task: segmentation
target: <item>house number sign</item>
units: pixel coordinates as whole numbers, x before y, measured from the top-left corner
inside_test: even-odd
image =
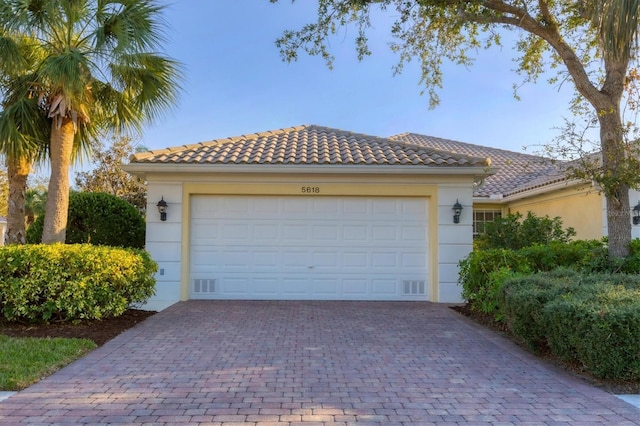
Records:
[[[301,193],[308,194],[319,194],[320,192],[320,187],[316,186],[302,186],[301,189]]]

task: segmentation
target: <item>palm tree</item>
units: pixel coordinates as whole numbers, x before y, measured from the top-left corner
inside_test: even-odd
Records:
[[[3,109],[0,113],[0,150],[4,155],[6,160],[9,189],[7,212],[7,226],[5,240],[5,244],[24,244],[26,239],[25,218],[25,194],[28,176],[35,161],[43,157],[48,142],[50,125],[46,117],[38,106],[37,101],[28,97],[28,83],[30,74],[14,77],[5,72],[5,78],[1,80],[4,94]]]
[[[46,189],[37,187],[27,189],[25,195],[25,215],[27,227],[31,225],[38,216],[44,215],[47,193]]]
[[[74,148],[90,142],[106,131],[141,130],[144,124],[159,117],[162,112],[175,103],[179,89],[180,67],[178,63],[156,52],[162,41],[162,7],[153,0],[8,0],[0,3],[0,26],[8,37],[15,34],[36,41],[35,49],[40,52],[32,69],[27,92],[22,94],[22,101],[34,101],[48,122],[49,128],[48,151],[51,169],[42,242],[47,243],[64,242],[68,209],[69,185],[69,170]],[[5,52],[0,47],[0,62]],[[30,135],[18,130],[21,135]]]

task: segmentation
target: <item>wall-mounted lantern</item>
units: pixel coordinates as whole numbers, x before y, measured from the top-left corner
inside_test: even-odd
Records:
[[[463,211],[463,207],[457,199],[455,204],[454,204],[452,208],[453,212],[453,222],[457,224],[460,222],[460,217],[462,209]]]
[[[640,200],[637,205],[633,207],[633,224],[635,225],[639,225],[640,223]]]
[[[167,214],[168,206],[166,202],[162,197],[160,201],[157,204],[158,211],[160,214],[160,220],[165,222],[167,218]]]

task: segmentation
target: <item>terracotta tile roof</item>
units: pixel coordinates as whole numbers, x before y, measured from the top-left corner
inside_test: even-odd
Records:
[[[559,163],[544,157],[504,150],[412,133],[405,133],[388,138],[390,139],[437,149],[453,153],[490,158],[491,166],[497,170],[492,176],[485,177],[484,184],[475,189],[474,196],[479,197],[504,196],[529,189],[564,180],[565,176]]]
[[[304,125],[295,127],[194,144],[134,154],[130,163],[206,164],[285,164],[301,165],[305,164],[326,165],[394,165],[445,167],[489,167],[486,157],[477,157],[461,153],[452,153],[422,144],[414,144],[410,141],[394,140],[312,125]]]

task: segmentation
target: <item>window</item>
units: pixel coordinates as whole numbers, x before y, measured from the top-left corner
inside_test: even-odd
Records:
[[[484,232],[486,223],[494,221],[496,219],[501,217],[501,210],[480,210],[474,209],[473,214],[473,232],[474,238]]]

